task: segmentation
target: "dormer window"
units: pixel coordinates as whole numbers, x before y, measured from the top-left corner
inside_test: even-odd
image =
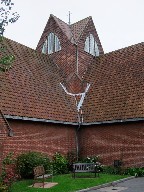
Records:
[[[45,54],[47,53],[50,54],[61,50],[61,47],[59,39],[55,34],[51,32],[52,33],[49,33],[48,37],[44,43],[42,49],[42,53],[46,53]]]
[[[89,34],[89,37],[88,35],[85,41],[85,45],[84,50],[92,55],[97,56],[99,56],[99,51],[98,46],[96,40],[95,40],[93,35],[91,34]]]

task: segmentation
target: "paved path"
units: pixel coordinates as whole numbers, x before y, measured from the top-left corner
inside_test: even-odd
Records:
[[[113,191],[118,192],[144,192],[144,177],[138,177],[140,178],[135,178],[128,180],[118,183],[113,186],[106,187],[95,190],[94,189],[92,190],[87,191],[89,192],[115,192]]]

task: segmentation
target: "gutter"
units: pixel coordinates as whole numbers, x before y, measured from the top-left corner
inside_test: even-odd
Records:
[[[96,125],[107,124],[122,123],[131,122],[140,121],[144,121],[144,120],[143,116],[142,118],[136,118],[122,119],[124,120],[118,119],[114,120],[102,121],[93,122],[87,123],[89,122],[83,123],[81,124],[84,125]]]
[[[113,120],[103,121],[89,122],[91,123],[85,122],[80,122],[82,123],[76,122],[70,122],[60,121],[54,120],[44,119],[38,118],[26,117],[11,115],[4,115],[2,114],[5,120],[6,119],[10,119],[23,120],[28,121],[41,122],[52,123],[63,124],[74,125],[78,125],[78,130],[81,124],[82,125],[96,125],[107,124],[122,123],[129,122],[140,121],[144,121],[144,117],[138,118],[131,118],[122,120],[120,119]]]
[[[45,119],[37,118],[27,117],[17,116],[9,115],[5,115],[3,116],[7,119],[11,119],[22,120],[26,121],[41,122],[52,123],[63,124],[74,125],[78,125],[78,122],[69,122],[61,121],[53,120]]]
[[[75,136],[76,142],[76,156],[78,162],[79,159],[79,143],[78,132],[80,128],[80,122],[77,128],[76,126]]]

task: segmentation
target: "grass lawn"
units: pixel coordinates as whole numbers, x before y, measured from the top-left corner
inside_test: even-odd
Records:
[[[78,190],[87,188],[110,182],[120,179],[124,178],[127,176],[120,175],[116,175],[100,174],[100,177],[95,177],[97,178],[92,177],[88,177],[82,178],[81,177],[73,179],[71,174],[65,174],[67,175],[62,175],[54,176],[53,181],[58,183],[58,185],[51,187],[53,188],[45,189],[36,188],[28,187],[33,184],[33,180],[24,180],[16,182],[12,185],[11,192],[49,192],[74,192]],[[51,179],[46,180],[51,182]]]

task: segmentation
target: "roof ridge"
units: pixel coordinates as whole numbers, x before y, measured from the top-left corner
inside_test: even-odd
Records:
[[[87,19],[91,19],[92,17],[93,16],[89,16],[76,22],[70,25],[71,26],[83,21]]]
[[[103,55],[103,56],[106,55],[110,54],[116,52],[114,53],[118,53],[122,51],[126,51],[127,49],[134,48],[137,46],[137,47],[140,46],[144,46],[144,42],[139,42],[141,43],[137,43],[135,44],[129,45],[126,47],[119,48],[115,50],[108,52],[104,54]]]
[[[73,38],[73,36],[70,25],[65,22],[52,14],[51,13],[50,17],[54,17],[53,18],[57,23],[63,32],[72,43],[74,43]]]
[[[52,14],[49,15],[55,19],[59,20],[69,26],[69,24],[68,24],[64,21]]]

